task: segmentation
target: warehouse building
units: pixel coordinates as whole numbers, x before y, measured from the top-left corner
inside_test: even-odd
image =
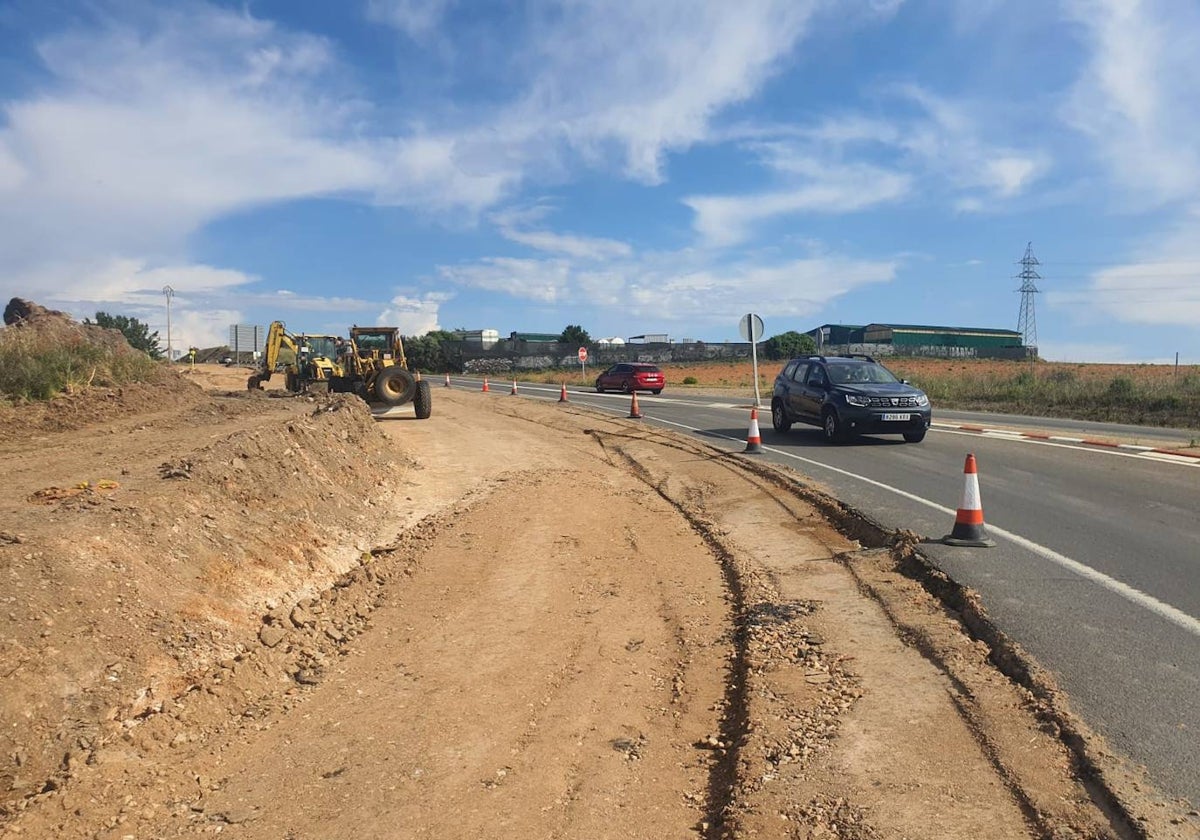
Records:
[[[1037,349],[1023,347],[1021,333],[1011,330],[990,328],[872,323],[864,326],[826,324],[807,332],[824,352],[849,352],[876,355],[895,355],[996,358],[1024,358]]]

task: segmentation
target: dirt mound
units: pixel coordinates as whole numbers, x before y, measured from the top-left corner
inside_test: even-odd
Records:
[[[43,322],[49,320],[62,320],[71,321],[70,316],[63,312],[46,308],[36,303],[17,297],[13,297],[6,306],[4,313],[4,324],[11,326],[27,323]]]
[[[49,433],[79,430],[94,425],[129,417],[141,417],[165,411],[179,411],[202,402],[205,398],[203,390],[176,373],[165,369],[157,369],[152,381],[132,383],[113,388],[88,388],[76,393],[65,393],[49,401],[14,405],[0,404],[0,422],[5,428],[11,442],[24,441]]]
[[[99,346],[110,352],[121,354],[134,352],[120,331],[77,322],[69,314],[56,310],[51,310],[31,301],[14,297],[7,304],[4,314],[5,325],[15,330],[14,335],[23,335],[24,347],[30,348],[58,346],[75,347],[82,344]]]
[[[203,392],[179,373],[162,364],[153,363],[146,354],[131,347],[121,331],[76,322],[69,315],[20,298],[12,298],[5,309],[6,328],[0,335],[0,345],[5,367],[0,372],[0,392],[9,397],[9,402],[0,401],[0,420],[15,439],[68,430],[78,430],[95,423],[159,411],[184,409],[202,399]],[[51,399],[37,400],[39,394]]]
[[[383,437],[362,401],[339,394],[320,403],[302,399],[211,395],[186,382],[199,396],[186,405],[101,426],[89,421],[67,435],[52,434],[5,457],[9,478],[0,497],[0,567],[5,570],[5,601],[10,620],[0,658],[5,687],[0,705],[0,756],[17,758],[0,777],[0,817],[33,794],[57,788],[82,762],[93,761],[103,745],[115,746],[143,717],[191,689],[222,660],[237,656],[274,608],[291,606],[358,565],[363,551],[394,536],[399,527],[388,503],[407,466]],[[162,391],[142,387],[54,402],[83,412],[109,401],[125,414],[154,405]]]

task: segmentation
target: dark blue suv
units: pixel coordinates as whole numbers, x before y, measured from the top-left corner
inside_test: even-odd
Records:
[[[902,434],[906,442],[915,443],[922,441],[931,422],[931,406],[926,393],[897,377],[869,356],[847,356],[814,356],[789,360],[775,379],[771,405],[773,427],[777,432],[786,433],[795,422],[822,427],[827,442],[843,442],[858,434]]]

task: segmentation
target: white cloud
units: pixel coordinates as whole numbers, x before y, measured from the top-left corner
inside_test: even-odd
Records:
[[[525,63],[540,68],[528,94],[503,120],[511,127],[523,126],[527,137],[559,137],[589,161],[603,163],[614,144],[628,176],[651,184],[662,181],[663,155],[707,139],[712,117],[722,109],[753,96],[800,37],[817,3],[813,0],[750,0],[738,4],[718,3],[697,4],[688,0],[649,0],[614,4],[603,0],[582,0],[564,5],[534,4],[539,11]]]
[[[1040,150],[1022,151],[985,140],[995,116],[979,116],[987,107],[949,101],[915,85],[891,85],[884,91],[920,107],[921,115],[884,118],[844,112],[819,118],[810,125],[741,125],[723,132],[721,140],[741,140],[780,185],[772,189],[730,196],[691,196],[683,200],[695,212],[694,227],[710,246],[730,246],[752,238],[756,225],[771,218],[798,213],[854,213],[910,198],[940,185],[955,194],[954,205],[960,212],[979,212],[1023,194],[1050,169],[1048,155]]]
[[[630,285],[633,298],[644,303],[648,311],[658,311],[670,320],[710,323],[723,323],[760,303],[769,301],[771,317],[775,319],[797,318],[816,314],[830,302],[854,289],[867,284],[889,282],[894,278],[897,267],[895,262],[860,260],[838,256],[817,256],[776,262],[741,261],[716,268],[677,269],[670,264],[635,275],[638,279]]]
[[[208,292],[255,281],[241,272],[193,264],[186,253],[189,235],[224,214],[271,202],[373,188],[382,171],[372,149],[359,142],[341,139],[356,108],[330,99],[314,81],[333,74],[333,54],[324,39],[287,33],[247,15],[195,4],[169,8],[135,7],[144,19],[104,19],[97,29],[73,28],[39,43],[39,52],[54,84],[4,105],[5,130],[0,133],[0,251],[6,255],[2,267],[29,298],[137,305],[167,282],[178,288],[181,317],[191,288]]]
[[[967,193],[958,200],[960,208],[984,207],[987,199],[1009,199],[1021,194],[1050,169],[1049,155],[1040,149],[1020,150],[987,140],[996,129],[992,118],[986,115],[987,107],[949,100],[916,85],[908,84],[890,88],[895,93],[919,106],[924,112],[924,118],[912,121],[894,134],[896,144],[907,152],[925,173],[945,180],[953,189]]]
[[[752,301],[769,301],[772,314],[779,319],[814,315],[833,299],[866,284],[891,282],[898,268],[897,261],[872,261],[825,254],[799,259],[769,261],[749,259],[713,266],[705,252],[677,251],[612,261],[601,267],[578,265],[567,259],[523,260],[492,258],[465,265],[439,267],[443,277],[461,287],[504,293],[518,300],[574,306],[587,306],[597,319],[627,324],[630,317],[652,317],[663,321],[720,324],[739,316]]]
[[[629,256],[633,251],[627,243],[605,238],[558,233],[543,229],[535,230],[529,228],[540,221],[550,211],[545,205],[529,208],[511,208],[502,212],[493,213],[490,218],[505,239],[548,253],[560,254],[585,260],[597,260]]]
[[[503,235],[512,241],[546,252],[563,254],[581,259],[598,259],[623,256],[628,256],[631,252],[630,245],[615,240],[566,234],[559,234],[548,231],[520,231],[508,229],[502,231]]]
[[[1037,162],[1028,158],[1008,156],[1001,156],[982,161],[981,183],[1003,199],[1020,194],[1037,174],[1039,168]]]
[[[464,208],[472,214],[493,205],[521,180],[523,174],[520,168],[500,158],[494,161],[467,136],[421,134],[381,144],[384,160],[376,187],[378,200],[384,203],[443,213]]]
[[[28,172],[11,148],[11,140],[6,136],[10,133],[6,131],[0,131],[0,194],[15,192],[22,183],[28,176]]]
[[[398,327],[402,335],[412,336],[425,334],[430,331],[439,329],[439,312],[441,305],[454,296],[445,292],[420,295],[397,294],[380,314],[378,324]]]
[[[414,39],[419,39],[433,32],[447,10],[455,0],[367,0],[367,18],[392,26]]]
[[[463,287],[503,293],[515,298],[545,303],[565,302],[565,293],[570,277],[571,265],[567,260],[559,259],[545,260],[490,257],[476,263],[454,266],[439,266],[439,275],[447,281]]]
[[[1192,332],[1200,321],[1200,205],[1194,205],[1187,214],[1168,231],[1143,242],[1138,249],[1140,256],[1125,263],[1094,272],[1086,288],[1077,292],[1050,291],[1046,293],[1047,303],[1111,325],[1136,325],[1143,327],[1175,327]]]
[[[236,310],[188,309],[174,309],[172,313],[171,346],[174,353],[186,352],[189,347],[207,348],[230,345],[230,325],[242,323],[242,313]],[[161,344],[165,351],[167,342],[167,333],[164,325],[155,325],[160,334]]]
[[[199,264],[172,264],[148,266],[144,260],[129,258],[109,258],[83,262],[62,261],[41,266],[36,272],[18,278],[15,285],[20,295],[52,307],[64,309],[78,318],[93,317],[98,310],[138,318],[158,331],[165,349],[168,336],[167,308],[170,304],[172,347],[176,350],[190,346],[208,347],[226,343],[229,326],[242,318],[241,290],[258,279],[241,272]],[[173,291],[169,296],[163,291],[168,287]]]
[[[910,176],[863,164],[839,166],[824,166],[813,160],[792,159],[776,168],[805,176],[804,183],[791,189],[734,196],[696,196],[685,198],[683,202],[695,212],[694,226],[709,246],[719,247],[733,245],[750,238],[757,223],[780,216],[803,212],[830,214],[851,213],[903,198],[911,190]]]
[[[1150,203],[1193,198],[1200,186],[1200,112],[1197,108],[1195,79],[1200,72],[1200,7],[1190,3],[1117,0],[1069,0],[1065,8],[1087,37],[1092,58],[1079,77],[1063,114],[1069,123],[1089,136],[1118,181]]]

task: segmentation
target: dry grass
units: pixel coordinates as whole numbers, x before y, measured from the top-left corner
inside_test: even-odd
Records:
[[[1167,427],[1200,428],[1200,366],[1094,364],[981,360],[948,360],[921,358],[896,358],[883,361],[890,370],[928,392],[936,407],[1071,418]],[[667,391],[726,389],[748,392],[753,389],[753,373],[750,361],[661,366],[667,376]],[[595,373],[590,367],[585,378],[577,369],[543,373],[539,381],[585,387],[593,385]],[[759,390],[768,396],[781,362],[759,361]]]
[[[93,386],[110,386],[150,380],[157,374],[158,366],[145,353],[132,349],[119,332],[59,319],[45,319],[15,327],[5,327],[0,333],[0,398],[12,403],[50,399],[61,394],[73,394]]]

